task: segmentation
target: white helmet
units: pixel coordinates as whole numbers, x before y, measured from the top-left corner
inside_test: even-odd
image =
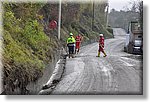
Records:
[[[70,33],[70,36],[73,36],[73,33]]]
[[[101,34],[98,36],[103,36],[103,34]]]

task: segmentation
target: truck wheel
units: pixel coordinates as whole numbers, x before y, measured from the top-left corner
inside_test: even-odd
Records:
[[[133,47],[131,43],[129,43],[128,50],[128,51],[131,55],[133,52]]]
[[[124,52],[127,52],[127,47],[124,47]]]

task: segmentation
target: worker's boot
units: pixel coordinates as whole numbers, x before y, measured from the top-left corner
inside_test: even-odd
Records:
[[[72,58],[74,58],[74,54],[71,54]]]
[[[104,52],[103,51],[104,55],[103,57],[106,57],[108,55]]]
[[[98,52],[98,56],[95,57],[100,57],[100,52]]]
[[[77,51],[77,55],[79,52],[79,48]]]

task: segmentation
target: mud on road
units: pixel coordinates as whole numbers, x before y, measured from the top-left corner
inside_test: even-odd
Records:
[[[71,94],[75,95],[82,94],[103,94],[101,95],[108,94],[142,94],[143,92],[142,84],[143,82],[143,77],[142,71],[143,69],[141,55],[134,55],[123,52],[125,37],[125,31],[119,28],[115,28],[114,31],[115,38],[105,40],[105,50],[108,56],[105,59],[101,53],[101,58],[97,57],[98,43],[95,43],[82,47],[80,53],[74,58],[67,58],[66,67],[62,78],[51,94]]]

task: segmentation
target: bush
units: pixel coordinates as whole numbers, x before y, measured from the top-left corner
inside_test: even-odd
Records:
[[[107,27],[107,31],[111,33],[113,36],[113,29],[111,27]]]

